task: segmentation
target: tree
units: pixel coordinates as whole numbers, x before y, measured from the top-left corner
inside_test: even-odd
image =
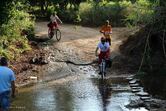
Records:
[[[8,20],[10,17],[9,13],[10,15],[10,11],[12,8],[12,0],[2,0],[0,4],[0,25],[2,25],[4,23],[8,22]]]

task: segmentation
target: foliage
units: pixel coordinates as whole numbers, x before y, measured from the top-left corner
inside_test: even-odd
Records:
[[[30,50],[30,46],[28,45],[28,41],[26,37],[22,35],[22,31],[24,30],[25,31],[26,29],[26,32],[33,33],[33,23],[34,25],[32,18],[31,20],[31,15],[30,15],[23,10],[23,4],[20,2],[15,2],[11,10],[8,12],[8,16],[11,18],[7,19],[7,22],[2,24],[2,26],[0,28],[0,35],[1,39],[0,44],[0,55],[6,56],[7,57],[11,59],[13,59],[17,57],[21,53],[27,50]]]
[[[153,14],[154,14],[154,10],[152,9],[154,9],[154,5],[152,4],[147,0],[137,0],[133,5],[129,5],[131,6],[127,8],[128,12],[127,18],[125,20],[126,23],[132,25],[141,25],[139,24],[143,25],[148,24],[150,22],[151,22]]]
[[[76,23],[80,22],[80,18],[79,13],[75,8],[70,5],[69,4],[66,10],[58,10],[58,14],[61,19],[65,22],[70,23]]]
[[[11,9],[11,8],[13,5],[11,0],[2,0],[0,4],[0,25],[3,25],[1,24],[6,23],[9,18],[9,13]]]
[[[105,22],[105,20],[109,19],[110,20],[112,25],[115,26],[122,26],[123,24],[123,20],[125,17],[125,12],[126,14],[125,10],[130,4],[131,6],[131,3],[126,1],[118,2],[112,2],[102,1],[104,2],[100,2],[97,4],[94,2],[85,2],[80,4],[79,13],[80,11],[80,16],[82,21],[81,22],[86,25],[87,24],[97,26],[99,26]]]

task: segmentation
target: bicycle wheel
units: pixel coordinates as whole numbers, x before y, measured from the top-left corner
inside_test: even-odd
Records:
[[[57,41],[60,41],[61,37],[61,31],[58,29],[56,29],[56,37]]]

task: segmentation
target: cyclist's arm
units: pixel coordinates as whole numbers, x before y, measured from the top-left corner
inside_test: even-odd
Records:
[[[96,56],[98,56],[97,51],[98,53],[99,48],[97,46],[95,53]]]
[[[62,24],[62,22],[60,18],[56,15],[57,20]]]
[[[110,34],[112,34],[112,26],[110,24]]]
[[[50,21],[53,22],[54,20],[54,16],[52,14],[50,17]]]
[[[104,33],[104,27],[106,26],[102,26],[100,29],[100,33]]]

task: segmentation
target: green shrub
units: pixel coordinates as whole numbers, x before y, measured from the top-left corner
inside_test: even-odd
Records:
[[[47,13],[47,17],[49,21],[50,19],[50,17],[53,12],[55,12],[55,7],[53,6],[49,6],[46,13]]]
[[[139,0],[135,2],[132,6],[128,7],[128,15],[126,17],[125,22],[129,24],[134,25],[143,24],[151,22],[153,13],[154,13],[153,9],[153,5],[147,0]]]
[[[0,28],[0,35],[1,39],[0,46],[0,55],[2,55],[8,57],[9,59],[13,59],[17,57],[17,55],[18,55],[23,52],[27,50],[30,50],[30,46],[28,44],[28,39],[24,36],[21,35],[21,34],[23,30],[29,33],[29,34],[33,34],[34,20],[31,19],[31,15],[30,15],[20,8],[23,6],[21,5],[20,2],[16,3],[12,9],[9,14],[10,18],[7,23],[2,24],[2,26]]]
[[[62,10],[58,11],[58,14],[60,18],[63,22],[70,23],[76,23],[80,22],[80,19],[79,12],[73,8],[69,8],[65,10]]]
[[[97,4],[93,2],[85,2],[80,4],[79,12],[81,20],[81,23],[85,25],[90,25],[99,26],[103,24],[107,19],[111,21],[111,24],[114,26],[122,26],[124,25],[123,20],[127,14],[128,13],[124,11],[130,4],[131,6],[131,3],[127,1],[117,2],[109,2],[103,1],[105,2],[99,2],[101,3]]]

